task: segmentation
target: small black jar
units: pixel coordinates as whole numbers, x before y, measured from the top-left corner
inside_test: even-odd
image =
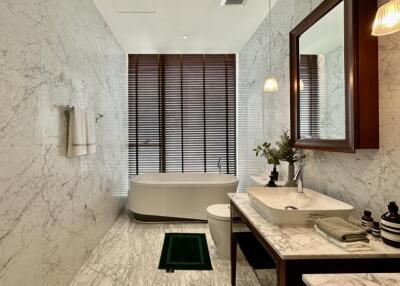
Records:
[[[368,233],[370,233],[372,232],[372,228],[374,220],[372,217],[372,215],[371,211],[365,210],[364,211],[364,215],[363,215],[361,220],[362,226]]]
[[[400,216],[398,212],[399,209],[396,203],[393,200],[388,206],[389,211],[381,216],[381,237],[384,243],[397,248],[400,248]]]

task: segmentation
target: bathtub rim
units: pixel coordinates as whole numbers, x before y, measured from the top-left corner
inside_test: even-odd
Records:
[[[186,173],[149,173],[137,175],[133,176],[130,180],[130,184],[145,185],[183,185],[181,186],[188,185],[199,185],[203,186],[210,185],[227,185],[225,186],[237,185],[239,184],[239,180],[237,176],[228,174],[211,173],[199,173],[190,172]],[[149,175],[158,175],[160,174],[181,175],[188,174],[192,174],[205,175],[209,174],[218,175],[231,178],[231,181],[211,181],[213,180],[205,181],[177,181],[172,180],[168,181],[160,182],[148,180],[149,181],[136,181],[140,179],[139,177]]]

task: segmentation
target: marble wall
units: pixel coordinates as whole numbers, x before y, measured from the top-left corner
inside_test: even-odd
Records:
[[[387,203],[391,200],[397,200],[400,204],[400,95],[400,33],[379,38],[380,114],[380,150],[360,150],[355,154],[333,153],[308,151],[305,169],[305,185],[347,202],[356,207],[357,215],[364,209],[371,209],[376,218],[385,211]],[[253,135],[245,138],[240,132],[238,141],[255,141],[261,138],[275,142],[283,130],[289,128],[290,123],[289,114],[290,109],[289,90],[289,31],[294,27],[323,0],[279,0],[272,9],[273,34],[272,65],[274,74],[278,80],[280,91],[270,94],[263,94],[263,83],[267,74],[269,45],[268,16],[239,54],[239,68],[240,72],[239,85],[239,102],[247,102],[256,99],[260,102],[264,101],[264,105],[252,110],[253,117],[263,116],[263,123],[248,121],[247,125],[253,129],[257,128],[262,135]],[[252,153],[245,160],[252,171],[265,172],[264,165],[260,160],[256,161]],[[250,107],[242,104],[244,109],[250,111]],[[286,171],[286,166],[282,165],[282,173]]]
[[[332,139],[344,139],[346,135],[345,132],[345,80],[343,70],[344,72],[344,47],[343,45],[329,52],[322,56],[323,60],[323,85],[320,103],[320,120],[319,124],[320,128],[320,134],[321,138]]]
[[[127,139],[123,134],[127,127],[126,116],[127,99],[122,92],[124,84],[125,55],[91,0],[0,0],[0,194],[0,285],[14,286],[31,285],[67,285],[87,257],[113,223],[123,208],[123,198],[119,195],[125,191],[127,184],[126,151]],[[105,115],[97,125],[98,153],[89,157],[66,159],[66,120],[63,107],[67,104],[84,107]]]

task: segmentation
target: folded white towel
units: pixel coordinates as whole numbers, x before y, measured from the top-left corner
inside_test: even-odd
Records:
[[[373,249],[369,244],[370,243],[360,241],[354,242],[342,242],[335,239],[329,236],[325,233],[320,230],[315,224],[314,227],[317,233],[321,235],[336,245],[350,252],[369,251]]]
[[[96,152],[96,147],[95,118],[95,114],[91,112],[87,112],[79,108],[75,108],[70,112],[69,121],[68,148],[67,153],[67,157],[74,157],[92,154]]]
[[[78,108],[74,108],[69,115],[69,126],[68,143],[68,147],[67,156],[72,157],[85,155],[87,154],[86,125],[87,113],[83,110]]]
[[[86,136],[87,150],[87,154],[92,154],[96,152],[96,139],[95,126],[96,118],[95,120],[95,115],[93,112],[87,111],[86,114]]]

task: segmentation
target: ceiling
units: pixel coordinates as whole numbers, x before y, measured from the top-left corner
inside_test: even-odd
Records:
[[[220,0],[93,0],[119,42],[127,53],[235,53],[239,51],[252,35],[268,13],[268,0],[246,0],[244,5],[220,6]],[[272,0],[272,5],[277,1]]]

